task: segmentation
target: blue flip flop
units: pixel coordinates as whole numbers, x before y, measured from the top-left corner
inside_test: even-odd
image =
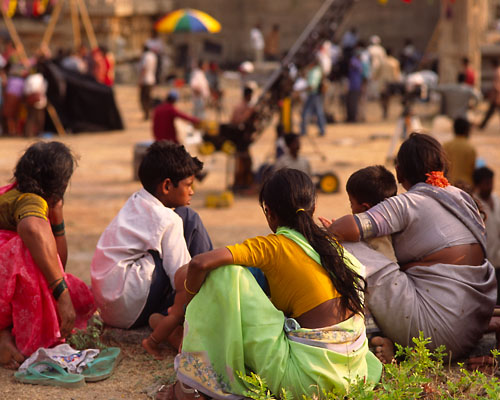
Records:
[[[95,382],[100,381],[106,379],[110,377],[114,371],[114,369],[121,359],[121,352],[120,348],[114,347],[110,347],[103,350],[101,350],[98,356],[88,364],[86,366],[82,372],[83,378],[88,382]]]
[[[40,361],[29,366],[26,371],[21,372],[17,372],[13,375],[17,381],[24,383],[39,385],[45,385],[58,386],[72,388],[80,387],[85,385],[85,380],[82,375],[69,373],[56,363],[48,361]],[[34,368],[39,365],[45,365],[50,367],[48,370],[38,371]]]

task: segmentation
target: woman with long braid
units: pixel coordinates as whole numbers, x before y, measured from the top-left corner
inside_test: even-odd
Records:
[[[265,379],[272,393],[278,396],[284,388],[296,398],[306,395],[310,396],[322,389],[346,391],[350,383],[362,379],[377,383],[381,373],[381,365],[368,350],[363,315],[364,267],[313,221],[316,194],[313,182],[304,172],[291,169],[280,169],[263,184],[260,195],[260,203],[272,234],[248,239],[242,243],[195,256],[188,265],[187,279],[183,282],[190,302],[186,309],[185,330],[181,353],[177,356],[175,364],[179,382],[172,389],[176,398],[194,398],[202,394],[219,399],[234,399],[243,397],[249,386],[240,376],[255,373]],[[267,278],[270,290],[270,301],[247,269],[241,266],[256,267],[262,270]]]

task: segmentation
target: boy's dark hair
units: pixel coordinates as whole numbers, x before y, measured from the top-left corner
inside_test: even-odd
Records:
[[[17,188],[20,192],[37,194],[47,201],[50,200],[59,200],[63,198],[65,191],[76,165],[76,159],[72,152],[65,144],[56,141],[48,142],[44,142],[40,141],[31,145],[25,152],[18,161],[14,171],[14,178],[17,183]]]
[[[362,313],[364,305],[361,293],[364,289],[364,279],[352,269],[345,260],[342,248],[329,234],[325,229],[317,225],[313,218],[316,196],[315,186],[310,177],[303,172],[295,169],[283,168],[271,174],[265,181],[260,191],[259,200],[262,207],[266,206],[277,216],[279,225],[293,229],[301,233],[320,256],[322,266],[327,272],[335,288],[341,296],[340,303],[343,311],[349,310],[355,313]]]
[[[446,176],[448,169],[448,161],[441,145],[436,139],[426,134],[413,132],[402,144],[399,150],[395,161],[402,179],[406,179],[412,186],[420,182],[425,182],[427,178],[426,174],[435,171],[443,171]]]
[[[456,136],[461,136],[468,137],[469,135],[471,125],[469,121],[467,119],[460,117],[459,117],[454,120],[453,129],[454,127],[454,132]]]
[[[464,83],[466,81],[466,77],[465,73],[459,73],[457,76],[457,82],[460,83]]]
[[[367,167],[354,172],[349,178],[346,184],[346,190],[348,194],[355,198],[358,203],[367,203],[371,206],[378,204],[385,199],[397,195],[397,184],[394,175],[382,165],[376,165]]]
[[[477,185],[486,180],[493,179],[494,175],[494,172],[489,168],[485,166],[475,169],[473,173],[473,181],[474,185]]]
[[[184,146],[163,140],[153,143],[148,149],[139,167],[138,175],[142,185],[148,192],[154,195],[158,184],[169,178],[176,188],[180,181],[198,173],[203,167],[203,163],[196,158],[191,156],[185,149]]]
[[[288,133],[284,135],[284,137],[285,143],[287,147],[290,147],[292,143],[299,140],[299,135],[294,133]]]

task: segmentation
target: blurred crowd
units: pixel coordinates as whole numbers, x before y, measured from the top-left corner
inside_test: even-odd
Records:
[[[7,41],[2,44],[0,55],[0,135],[7,136],[20,136],[31,137],[36,136],[44,132],[48,102],[47,97],[48,83],[43,74],[43,66],[45,62],[51,61],[61,68],[79,75],[83,78],[93,80],[101,84],[112,86],[114,82],[114,76],[115,64],[113,54],[104,47],[100,47],[91,50],[82,45],[79,49],[73,50],[59,49],[53,57],[48,48],[40,48],[32,58],[25,58],[15,47],[11,41]]]

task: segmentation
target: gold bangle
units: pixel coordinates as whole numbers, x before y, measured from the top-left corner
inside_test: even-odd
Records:
[[[185,279],[184,282],[184,287],[187,293],[194,296],[195,295],[199,292],[194,292],[188,289],[187,286],[187,279]]]

